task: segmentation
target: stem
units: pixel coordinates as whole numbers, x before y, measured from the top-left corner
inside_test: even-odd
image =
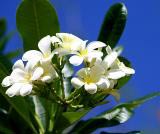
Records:
[[[52,95],[58,99],[57,103],[58,102],[60,104],[65,104],[65,102],[61,97],[57,95],[55,90],[52,88],[51,87]],[[55,98],[55,100],[56,100],[56,99]]]
[[[42,123],[39,118],[37,114],[34,114],[34,116],[36,120],[39,127],[39,130],[40,134],[44,134],[45,131],[43,127]]]
[[[61,65],[59,63],[58,68],[54,63],[53,66],[58,74],[60,78],[61,88],[62,94],[62,98],[64,101],[65,97],[64,86],[63,79],[63,75],[61,71],[62,69]]]
[[[65,99],[65,94],[64,89],[65,91],[64,87],[63,78],[63,74],[61,73],[60,79],[62,92],[62,98]]]

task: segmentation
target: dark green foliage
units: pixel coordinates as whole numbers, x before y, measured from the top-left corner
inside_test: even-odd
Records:
[[[99,35],[98,40],[103,42],[107,44],[108,45],[110,45],[113,49],[115,46],[118,42],[124,30],[127,18],[127,10],[124,4],[122,3],[117,3],[112,6],[111,6],[106,15],[101,28]]]
[[[141,98],[127,103],[121,104],[117,106],[110,110],[108,110],[101,114],[93,118],[86,120],[82,120],[80,121],[76,124],[75,125],[69,133],[72,134],[72,133],[77,134],[85,133],[87,134],[95,131],[96,129],[106,127],[112,127],[120,124],[125,122],[132,117],[132,116],[134,112],[133,110],[137,107],[144,103],[145,102],[157,96],[160,96],[160,92],[156,92],[145,96]]]
[[[17,27],[20,33],[23,40],[24,49],[25,51],[33,49],[37,49],[39,40],[43,37],[47,35],[53,35],[58,32],[59,32],[59,26],[58,19],[56,13],[54,9],[48,0],[23,0],[19,6],[17,10],[16,18],[17,22]]]

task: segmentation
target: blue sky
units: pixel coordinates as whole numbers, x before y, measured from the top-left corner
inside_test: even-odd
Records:
[[[61,27],[61,32],[67,32],[72,33],[90,41],[97,39],[100,28],[105,14],[108,9],[113,3],[118,2],[124,2],[128,9],[128,19],[126,27],[122,37],[119,44],[124,46],[124,50],[122,55],[126,57],[131,61],[134,68],[136,72],[132,79],[121,91],[122,95],[121,100],[122,102],[136,98],[151,92],[160,90],[160,78],[159,80],[160,72],[160,24],[160,7],[159,9],[160,1],[158,0],[118,0],[51,0],[58,14]],[[127,123],[117,127],[111,129],[107,129],[108,131],[129,130],[142,130],[146,133],[143,134],[159,134],[160,130],[160,97],[145,104],[141,107],[137,109],[134,118]],[[1,2],[0,13],[0,17],[6,17],[8,24],[8,31],[16,30],[16,21],[15,17],[16,13],[16,9],[21,0],[3,0]],[[6,49],[6,52],[22,47],[22,41],[17,33],[10,41]],[[94,115],[100,111],[104,110],[104,107],[99,107],[88,116]],[[109,105],[108,108],[109,108],[113,105]]]

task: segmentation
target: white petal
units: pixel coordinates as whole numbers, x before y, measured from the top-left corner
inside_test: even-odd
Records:
[[[44,82],[50,83],[52,81],[52,77],[50,76],[45,76],[40,79]]]
[[[95,65],[101,65],[102,61],[102,59],[100,58],[96,58],[96,60],[94,64]]]
[[[28,61],[25,67],[25,71],[29,73],[32,73],[33,69],[35,68],[39,61],[35,59],[36,60],[32,60]]]
[[[7,87],[13,84],[13,82],[10,76],[8,76],[4,78],[1,85],[4,87]]]
[[[106,47],[106,51],[108,55],[109,54],[113,51],[109,45]]]
[[[113,89],[115,85],[116,83],[117,85],[117,80],[110,80],[110,85],[109,89]]]
[[[84,84],[84,83],[81,79],[77,78],[72,78],[71,81],[72,85],[76,88],[81,88]]]
[[[52,80],[58,76],[57,73],[54,68],[51,64],[52,63],[44,63],[46,64],[41,64],[42,67],[44,71],[43,77],[48,76],[50,77],[50,80]],[[44,78],[42,78],[43,80],[44,82]]]
[[[135,70],[131,68],[127,67],[126,67],[124,69],[123,67],[123,71],[128,75],[129,74],[135,74]]]
[[[10,88],[7,89],[6,94],[10,97],[12,97],[16,95],[19,95],[20,91],[20,87],[21,88],[23,84],[21,83],[17,83],[13,84]]]
[[[85,78],[87,74],[87,68],[81,68],[77,73],[77,75],[81,78]]]
[[[66,48],[64,47],[67,46],[68,47],[69,45],[69,49],[72,51],[75,51],[80,50],[81,46],[81,43],[82,45],[84,41],[74,35],[67,33],[57,33],[56,36],[60,38],[62,41],[62,45],[61,43],[62,47]]]
[[[88,40],[84,41],[81,43],[81,50],[87,49],[86,48],[86,44]]]
[[[119,79],[125,76],[126,75],[122,70],[118,69],[113,69],[109,71],[108,70],[108,74],[107,77],[111,79]]]
[[[12,68],[13,70],[17,68],[24,70],[24,65],[22,60],[17,60],[14,64]]]
[[[71,56],[69,59],[69,61],[72,65],[77,66],[79,66],[81,63],[82,65],[83,59],[84,58],[76,55],[73,55],[75,56]]]
[[[92,67],[91,68],[91,74],[96,75],[96,74],[100,74],[101,75],[105,73],[105,68],[104,70],[103,66],[102,66],[99,64],[98,66],[98,64]]]
[[[33,73],[31,80],[38,80],[43,74],[44,73],[43,68],[39,67],[37,67]]]
[[[97,92],[97,88],[96,84],[92,83],[88,84],[86,83],[84,87],[87,92],[91,94],[93,94]]]
[[[116,52],[117,52],[118,56],[119,55],[122,53],[123,49],[123,47],[121,46],[117,46],[119,47],[116,47],[112,50]]]
[[[123,62],[121,62],[119,66],[119,68],[123,71],[128,75],[130,74],[134,74],[135,72],[135,70],[131,68],[125,66]]]
[[[93,50],[98,48],[105,47],[107,45],[105,43],[98,41],[94,41],[90,43],[89,43],[87,47],[88,50]]]
[[[21,87],[20,91],[20,95],[23,96],[29,95],[31,93],[33,86],[32,84],[25,84]]]
[[[49,35],[43,38],[39,41],[38,46],[41,51],[44,55],[47,54],[51,54],[51,37]]]
[[[41,60],[43,57],[42,53],[39,51],[35,50],[31,50],[26,52],[25,52],[22,57],[23,62],[24,61],[37,60]]]
[[[105,78],[102,78],[96,83],[99,89],[100,88],[102,90],[108,89],[110,86],[110,81],[109,80]]]
[[[98,59],[102,57],[103,55],[103,53],[102,52],[97,50],[92,50],[94,51],[88,52],[88,56],[87,57],[89,62],[92,62],[90,61],[94,58]]]
[[[63,42],[81,42],[82,40],[76,36],[72,34],[66,33],[57,33],[56,36],[60,38]]]
[[[118,53],[117,52],[113,52],[111,53],[104,58],[103,63],[107,68],[106,69],[108,68],[114,63],[118,56]]]
[[[59,56],[63,56],[66,55],[71,54],[71,51],[68,50],[63,48],[58,48],[54,50],[53,53],[55,54],[59,54]]]
[[[24,78],[26,74],[27,73],[22,70],[18,68],[16,69],[14,69],[11,74],[11,78],[13,81],[14,82],[18,82],[24,80],[26,78]]]
[[[51,39],[52,44],[59,43],[61,43],[61,40],[55,36],[52,36]]]

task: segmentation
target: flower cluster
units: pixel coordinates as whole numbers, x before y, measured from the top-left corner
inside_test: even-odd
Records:
[[[53,66],[51,61],[53,56],[53,54],[51,51],[51,37],[49,36],[47,36],[45,37],[39,41],[38,46],[40,50],[41,51],[36,50],[32,50],[25,52],[22,58],[22,60],[19,60],[15,62],[12,68],[12,72],[10,76],[5,77],[2,82],[2,86],[6,87],[10,86],[6,92],[7,95],[11,97],[17,95],[25,96],[31,93],[34,85],[33,86],[33,81],[39,80],[43,82],[50,83],[56,76],[57,78],[57,74]]]
[[[36,79],[46,83],[50,83],[55,80],[53,78],[59,77],[53,65],[52,60],[55,55],[59,56],[59,60],[65,57],[69,58],[69,63],[75,66],[83,65],[83,69],[82,67],[71,80],[72,85],[77,89],[83,87],[88,93],[93,94],[99,91],[103,91],[107,89],[113,89],[118,79],[126,76],[135,73],[134,69],[125,66],[123,62],[121,62],[118,58],[123,48],[119,47],[112,50],[109,46],[99,41],[94,41],[90,43],[79,38],[71,34],[65,33],[57,33],[56,36],[47,36],[40,40],[38,44],[40,51],[36,50],[32,50],[25,52],[23,56],[22,55],[22,60],[18,60],[13,66],[13,70],[10,76],[7,76],[2,82],[2,86],[6,87],[10,86],[6,92],[10,97],[16,95],[20,95],[24,96],[30,94],[34,85],[33,83]],[[100,51],[105,48],[107,50],[104,52]],[[58,68],[61,72],[60,68]]]

